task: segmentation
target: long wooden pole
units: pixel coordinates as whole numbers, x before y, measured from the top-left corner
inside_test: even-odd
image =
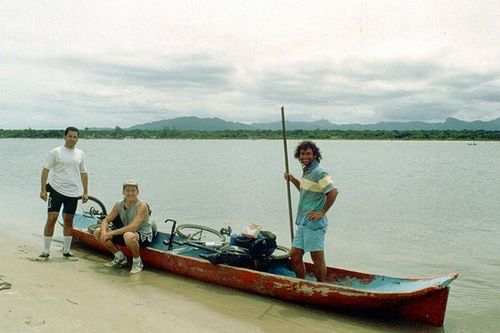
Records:
[[[281,110],[282,129],[283,137],[284,152],[285,158],[285,169],[286,173],[289,173],[288,155],[287,144],[286,130],[285,125],[285,119],[284,108],[282,105]],[[287,186],[287,190],[288,206],[289,213],[290,231],[292,242],[293,242],[294,237],[293,224],[292,205],[291,200],[290,185],[290,181],[286,181]]]

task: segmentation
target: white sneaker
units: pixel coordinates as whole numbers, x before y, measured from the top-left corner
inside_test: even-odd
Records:
[[[109,267],[122,267],[127,265],[128,263],[128,261],[126,257],[122,257],[122,258],[115,257],[112,261],[105,264],[104,266]]]
[[[134,263],[133,262],[132,267],[130,271],[130,274],[136,274],[142,272],[143,268],[143,263],[141,262],[137,262],[139,263]]]

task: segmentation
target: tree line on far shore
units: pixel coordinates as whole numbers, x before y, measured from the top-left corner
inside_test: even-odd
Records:
[[[470,130],[287,130],[288,139],[335,140],[440,140],[463,141],[500,141],[500,131]],[[107,130],[84,129],[80,130],[80,138],[91,139],[248,139],[252,140],[259,139],[282,139],[282,132],[278,130],[232,130],[210,131],[184,130],[169,129],[165,128],[161,130],[129,130],[116,127],[115,129]],[[0,129],[0,138],[62,138],[64,130],[15,129],[8,130]]]

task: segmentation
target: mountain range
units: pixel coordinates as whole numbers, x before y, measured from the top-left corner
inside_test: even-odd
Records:
[[[287,130],[295,130],[299,129],[306,130],[477,130],[500,131],[500,118],[489,121],[476,121],[468,122],[449,117],[442,123],[429,123],[420,121],[404,122],[381,122],[373,124],[335,124],[325,120],[321,120],[310,122],[285,121]],[[282,122],[258,123],[246,124],[238,122],[227,121],[219,118],[201,118],[192,116],[190,117],[181,117],[140,124],[129,127],[128,129],[155,130],[167,129],[172,130],[188,130],[209,131],[232,130],[281,130]]]

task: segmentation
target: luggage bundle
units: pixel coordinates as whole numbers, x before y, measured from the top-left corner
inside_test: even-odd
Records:
[[[255,238],[249,238],[243,235],[231,235],[230,241],[230,245],[236,246],[247,249],[250,255],[254,258],[265,258],[271,255],[277,248],[276,235],[269,231],[260,231]]]
[[[277,248],[276,235],[269,231],[264,231],[260,230],[260,226],[255,225],[251,225],[251,233],[247,233],[249,226],[245,227],[241,234],[234,234],[230,236],[230,241],[229,245],[222,247],[215,253],[204,256],[213,264],[226,264],[234,266],[258,269],[262,268],[265,264],[266,260],[270,258],[273,253]]]

